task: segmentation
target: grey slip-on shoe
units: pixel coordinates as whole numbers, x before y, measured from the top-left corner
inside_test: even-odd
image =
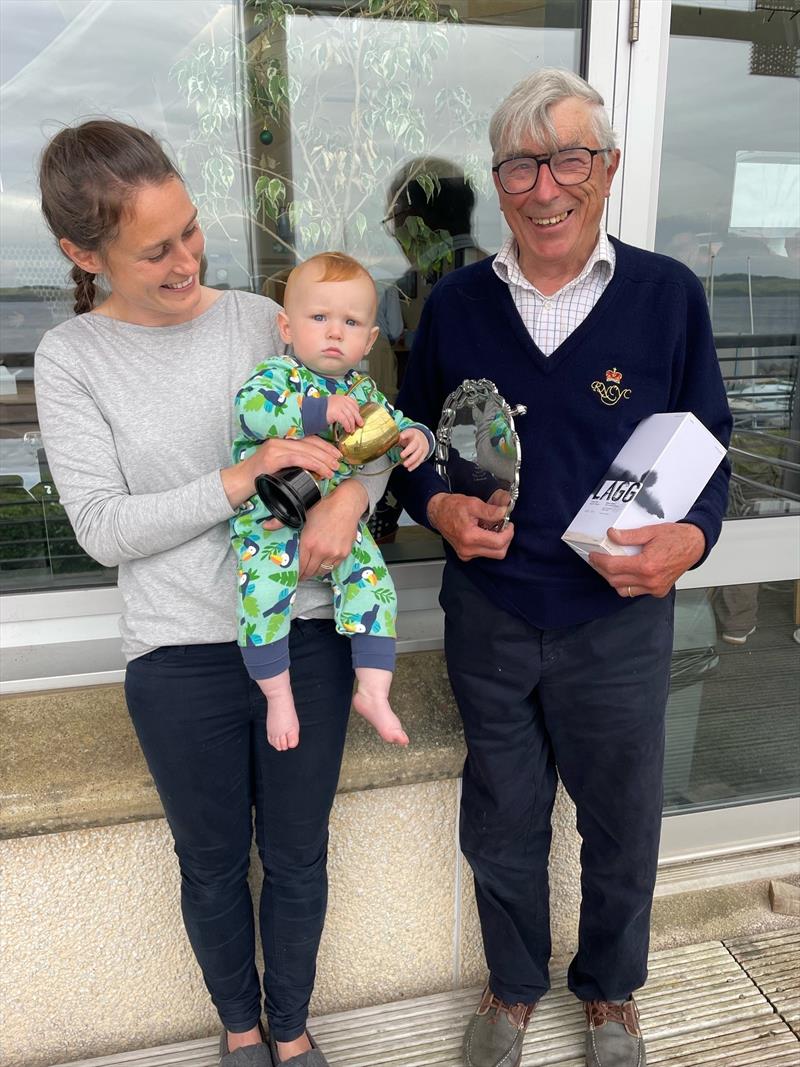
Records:
[[[330,1067],[329,1063],[317,1045],[310,1033],[306,1030],[306,1035],[311,1043],[312,1049],[292,1057],[287,1060],[280,1060],[277,1050],[272,1034],[269,1035],[269,1047],[272,1057],[274,1067]]]
[[[267,1037],[259,1021],[259,1027],[263,1040],[261,1044],[242,1047],[231,1052],[228,1047],[227,1038],[227,1030],[223,1029],[220,1039],[220,1067],[274,1067],[273,1059],[267,1041]]]

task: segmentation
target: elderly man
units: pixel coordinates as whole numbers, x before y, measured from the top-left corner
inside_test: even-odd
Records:
[[[557,773],[575,803],[581,838],[582,901],[578,950],[568,971],[569,987],[584,1004],[587,1023],[586,1059],[590,1067],[643,1067],[646,1058],[632,992],[644,983],[661,818],[664,730],[673,630],[674,583],[686,569],[702,562],[720,533],[730,470],[720,467],[684,521],[610,534],[620,544],[642,546],[638,556],[591,555],[591,568],[559,539],[640,419],[660,411],[692,411],[726,445],[731,427],[702,286],[692,272],[672,259],[630,247],[605,235],[601,217],[620,158],[600,95],[574,73],[542,69],[516,87],[495,113],[490,126],[494,183],[511,235],[496,257],[451,273],[435,287],[424,312],[398,403],[413,418],[435,426],[443,400],[464,378],[490,377],[510,403],[526,403],[528,413],[517,420],[524,459],[514,524],[499,533],[485,527],[504,512],[476,498],[449,493],[430,466],[395,477],[395,491],[413,517],[442,532],[448,556],[440,600],[446,614],[445,646],[450,678],[464,724],[468,751],[463,780],[461,843],[473,874],[490,980],[464,1038],[465,1067],[517,1067],[525,1029],[548,984],[550,947],[547,867]]]

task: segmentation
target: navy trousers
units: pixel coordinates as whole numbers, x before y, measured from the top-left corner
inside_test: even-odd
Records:
[[[163,647],[128,664],[125,687],[130,714],[161,799],[174,840],[181,873],[181,904],[187,934],[224,1027],[241,1033],[255,1026],[261,1014],[260,984],[256,969],[253,907],[247,881],[255,808],[255,835],[265,873],[258,917],[265,962],[264,989],[267,1015],[276,1040],[289,1041],[303,1033],[315,975],[316,957],[326,912],[328,820],[336,789],[349,713],[353,680],[348,639],[336,634],[332,620],[294,620],[290,633],[291,681],[302,734],[298,748],[280,753],[266,743],[265,699],[245,669],[236,643]]]
[[[644,983],[662,811],[664,730],[673,630],[674,594],[662,600],[642,596],[611,617],[571,627],[541,631],[496,606],[468,579],[463,568],[447,563],[440,600],[446,614],[445,646],[449,675],[464,725],[468,754],[464,769],[460,845],[472,869],[492,992],[506,1002],[535,1002],[547,991],[550,950],[548,863],[551,839],[551,816],[558,774],[576,805],[581,847],[581,907],[578,949],[569,969],[568,984],[579,999],[623,999]]]

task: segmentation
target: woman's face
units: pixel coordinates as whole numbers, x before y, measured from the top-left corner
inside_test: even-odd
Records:
[[[123,321],[149,326],[173,325],[188,321],[200,313],[202,293],[199,275],[204,239],[196,219],[197,213],[180,179],[171,178],[159,184],[144,186],[137,191],[123,213],[117,237],[105,250],[102,260],[102,271],[111,287],[111,294],[105,309]]]

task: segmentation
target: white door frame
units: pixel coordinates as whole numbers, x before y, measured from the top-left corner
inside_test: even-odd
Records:
[[[590,8],[590,37],[588,81],[600,91],[606,101],[622,153],[621,166],[614,183],[607,213],[607,227],[611,233],[636,246],[650,249],[654,247],[667,75],[671,0],[594,0]]]

